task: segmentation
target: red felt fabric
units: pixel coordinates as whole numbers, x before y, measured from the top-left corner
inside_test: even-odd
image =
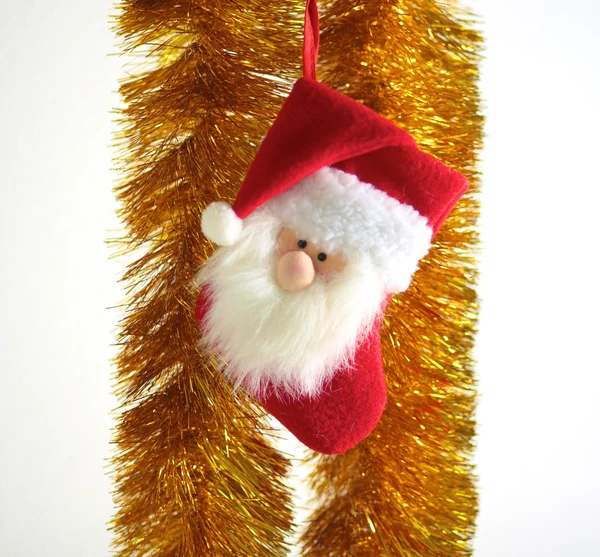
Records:
[[[386,404],[387,391],[381,356],[380,333],[381,322],[376,322],[368,337],[358,350],[353,366],[349,369],[339,370],[317,398],[305,397],[294,399],[273,393],[261,400],[262,405],[285,426],[297,439],[310,448],[323,454],[338,454],[346,452],[368,436],[374,429],[380,420]]]
[[[316,67],[320,38],[319,22],[318,9],[316,0],[307,0],[306,5],[304,27],[303,67],[303,76],[308,79],[316,80]]]
[[[248,171],[233,207],[239,217],[244,218],[266,202],[324,166],[335,166],[343,170],[357,174],[362,180],[372,184],[399,201],[413,206],[419,213],[427,218],[435,234],[449,212],[468,187],[467,180],[460,174],[419,149],[411,136],[372,110],[316,81],[303,78],[297,81],[274,123],[262,143]]]
[[[286,395],[277,395],[272,391],[262,399],[258,399],[265,409],[278,419],[297,439],[313,450],[327,454],[338,454],[347,451],[368,436],[377,425],[385,408],[387,391],[382,363],[380,339],[381,319],[374,323],[367,338],[358,349],[353,366],[349,369],[341,369],[324,388],[320,396],[315,398],[303,397],[294,399]],[[204,291],[198,297],[195,310],[195,318],[201,325],[210,303]]]

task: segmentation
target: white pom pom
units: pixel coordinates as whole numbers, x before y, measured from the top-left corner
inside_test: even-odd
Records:
[[[214,243],[220,246],[230,246],[234,244],[240,235],[243,227],[243,220],[238,217],[230,205],[225,202],[219,201],[209,204],[202,214],[201,221],[201,228],[203,233]]]

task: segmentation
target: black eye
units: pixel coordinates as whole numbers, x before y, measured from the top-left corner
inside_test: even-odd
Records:
[[[299,240],[298,243],[298,247],[301,247],[299,248],[304,249],[307,245],[307,241],[303,240]]]
[[[324,253],[322,252],[317,255],[319,261],[325,261],[327,259],[327,255]]]

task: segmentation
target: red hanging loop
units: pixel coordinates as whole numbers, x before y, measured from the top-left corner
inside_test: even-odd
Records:
[[[303,70],[303,74],[304,78],[309,79],[316,80],[316,67],[319,45],[319,18],[316,0],[307,0],[306,5],[304,28]]]

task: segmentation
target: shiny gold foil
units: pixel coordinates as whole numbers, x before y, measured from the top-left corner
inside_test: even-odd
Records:
[[[471,189],[448,218],[407,293],[396,296],[388,309],[382,334],[383,352],[389,397],[383,419],[371,436],[344,456],[313,457],[317,468],[311,479],[320,502],[302,538],[305,557],[454,557],[470,555],[477,505],[471,461],[476,397],[472,353],[478,308],[475,290],[478,199],[477,153],[482,141],[482,120],[477,82],[482,40],[471,17],[453,3],[424,0],[334,0],[323,9],[319,80],[376,110],[412,134],[422,149],[469,177]]]
[[[122,405],[115,435],[116,450],[113,460],[115,487],[114,549],[119,557],[283,556],[289,551],[284,539],[291,528],[290,496],[283,482],[289,463],[273,449],[264,416],[248,399],[232,392],[209,355],[199,351],[193,309],[196,293],[189,287],[193,274],[213,248],[201,237],[199,223],[204,206],[217,198],[232,201],[259,143],[301,70],[303,1],[130,0],[121,4],[115,27],[131,60],[126,69],[131,77],[122,84],[122,130],[117,139],[122,179],[116,190],[127,235],[117,242],[117,249],[135,259],[122,277],[127,291],[120,328],[116,389]],[[321,502],[302,539],[304,556],[362,556],[445,557],[469,555],[477,506],[471,463],[475,393],[471,353],[477,313],[475,248],[477,236],[474,226],[478,214],[476,156],[483,132],[476,81],[481,40],[470,19],[454,5],[427,0],[361,1],[335,0],[321,4],[322,42],[319,69],[320,80],[372,108],[412,133],[422,148],[470,177],[472,188],[449,217],[408,292],[393,299],[381,334],[390,397],[384,418],[372,436],[349,453],[336,457],[314,457],[317,467],[312,480]]]
[[[120,4],[115,26],[125,55],[132,55],[126,69],[130,77],[119,87],[125,107],[121,113],[121,132],[116,139],[122,179],[116,189],[126,236],[117,242],[117,249],[134,259],[123,278],[127,294],[120,329],[115,388],[122,405],[114,438],[116,445],[113,467],[117,513],[112,524],[115,554],[122,557],[283,556],[289,552],[284,539],[291,527],[290,497],[283,481],[289,464],[272,446],[263,413],[240,395],[233,393],[209,356],[197,349],[198,331],[194,315],[195,292],[190,287],[193,276],[212,247],[200,236],[200,214],[207,203],[217,199],[233,200],[254,153],[296,77],[301,57],[303,3],[268,0],[218,1],[131,0]]]

